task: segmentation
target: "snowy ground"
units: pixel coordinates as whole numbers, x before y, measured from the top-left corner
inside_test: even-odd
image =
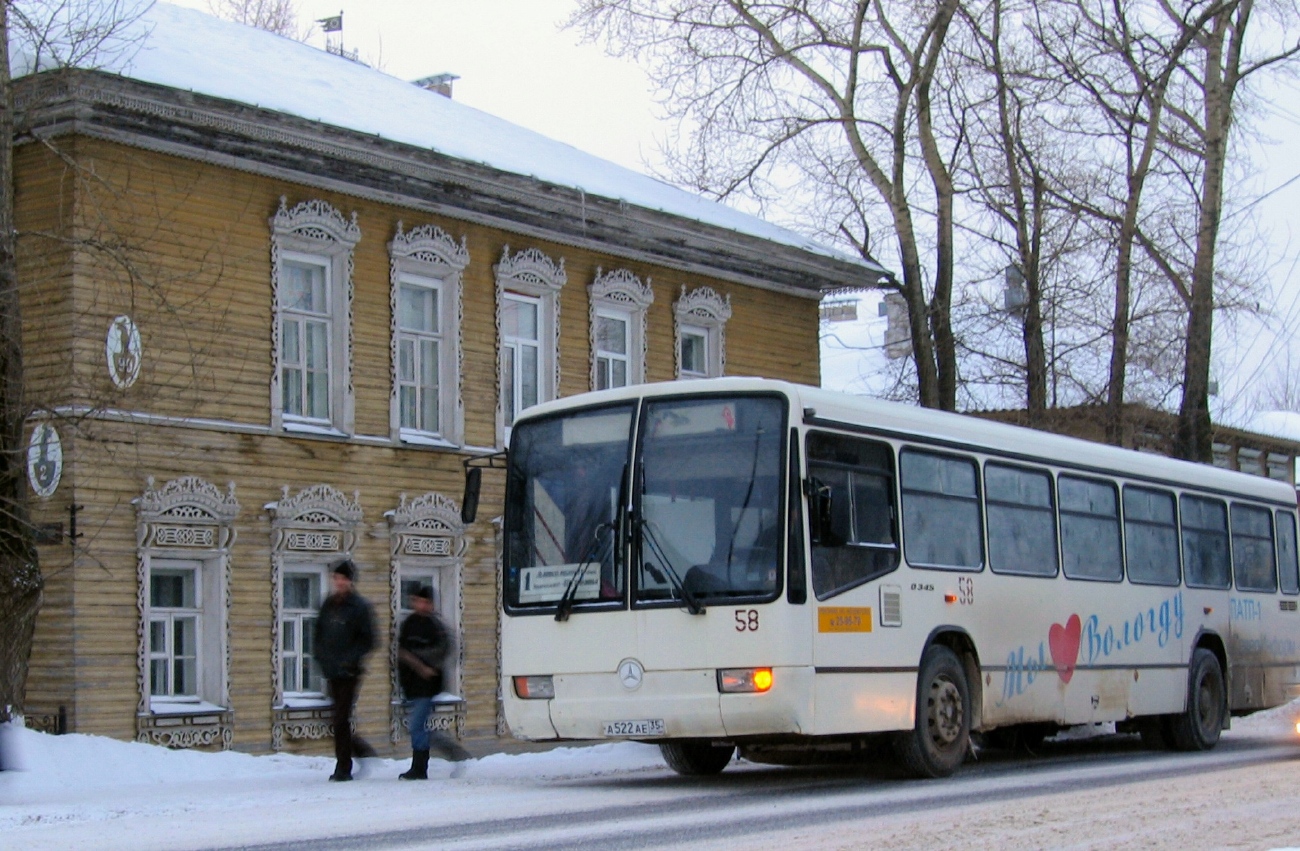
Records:
[[[448,763],[433,761],[430,783],[403,783],[394,779],[406,764],[395,760],[372,760],[367,777],[350,784],[326,783],[332,758],[181,751],[84,735],[50,736],[11,726],[3,729],[6,759],[16,757],[20,770],[0,772],[0,849],[128,848],[134,851],[244,845],[381,831],[398,831],[557,812],[562,795],[582,796],[581,807],[612,806],[633,787],[643,809],[667,808],[690,791],[671,779],[654,746],[620,743],[516,755],[496,754],[473,760],[465,777],[451,780]],[[971,806],[962,810],[885,818],[872,824],[872,845],[887,848],[940,847],[961,834],[965,848],[1097,847],[1101,810],[1132,843],[1152,848],[1235,847],[1264,849],[1300,845],[1300,819],[1295,812],[1295,762],[1290,761],[1146,782],[1110,790]],[[1293,741],[1300,703],[1237,720],[1225,736]],[[855,843],[818,829],[746,842],[745,848],[851,848]],[[1093,844],[1066,841],[1074,829],[1092,838]],[[1157,813],[1168,813],[1168,830],[1160,826]],[[1202,799],[1216,802],[1210,818]]]

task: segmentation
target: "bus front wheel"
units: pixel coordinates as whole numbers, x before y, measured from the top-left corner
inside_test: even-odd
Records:
[[[711,775],[720,773],[731,761],[735,748],[731,745],[714,743],[707,740],[679,740],[659,743],[661,754],[669,767],[679,774],[690,776]]]
[[[1198,648],[1194,652],[1189,670],[1189,680],[1186,710],[1181,714],[1171,716],[1168,733],[1174,748],[1183,751],[1202,751],[1212,749],[1218,742],[1223,725],[1226,702],[1226,692],[1224,676],[1217,657],[1207,648]]]
[[[932,645],[923,654],[918,677],[915,723],[913,730],[895,734],[895,750],[905,770],[912,776],[923,778],[945,777],[951,774],[961,765],[969,748],[970,734],[970,699],[968,686],[962,662],[952,650],[940,645]]]

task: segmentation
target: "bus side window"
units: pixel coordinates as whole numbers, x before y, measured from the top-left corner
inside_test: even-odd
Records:
[[[899,559],[894,511],[892,451],[887,444],[855,438],[813,432],[808,438],[808,478],[805,489],[809,502],[812,548],[812,585],[817,599],[826,599],[895,569]]]
[[[1273,592],[1277,591],[1277,576],[1275,558],[1276,550],[1273,538],[1271,517],[1268,509],[1234,503],[1231,508],[1232,547],[1235,578],[1238,590]]]
[[[1276,514],[1277,542],[1278,561],[1281,589],[1284,593],[1293,594],[1300,593],[1300,574],[1298,574],[1296,527],[1295,515],[1292,511],[1278,510]]]
[[[1123,577],[1123,564],[1121,555],[1119,505],[1115,485],[1109,482],[1063,475],[1058,480],[1062,548],[1064,559],[1064,573],[1069,578],[1108,581],[1120,581]]]
[[[906,448],[900,458],[904,544],[909,565],[938,568],[979,571],[984,566],[983,535],[977,466],[973,459]]]
[[[1059,562],[1056,531],[1056,517],[1051,476],[1045,471],[989,462],[985,467],[986,507],[991,568],[994,572],[1049,577],[1057,576]]]
[[[1185,582],[1188,586],[1226,589],[1230,586],[1231,578],[1226,505],[1219,500],[1184,495],[1180,500],[1180,509],[1183,541]]]

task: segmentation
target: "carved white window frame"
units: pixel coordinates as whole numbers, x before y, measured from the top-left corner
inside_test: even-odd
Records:
[[[286,702],[282,672],[283,576],[287,569],[326,570],[328,565],[353,555],[363,518],[357,491],[351,500],[340,491],[326,484],[318,484],[302,489],[291,497],[289,485],[282,486],[282,498],[265,506],[271,518],[272,652],[272,749],[281,750],[284,738],[324,738],[332,732],[327,700]]]
[[[588,287],[589,303],[589,387],[594,390],[597,386],[597,318],[601,315],[623,315],[629,319],[628,361],[628,386],[644,383],[647,354],[646,320],[648,309],[655,299],[650,278],[643,281],[627,269],[618,269],[605,274],[598,266],[594,282]]]
[[[496,287],[496,328],[498,344],[498,371],[497,446],[504,446],[512,424],[505,421],[505,395],[514,391],[505,385],[505,339],[503,329],[503,309],[505,300],[510,294],[536,299],[538,306],[539,382],[538,403],[554,400],[559,396],[560,378],[559,346],[560,342],[560,294],[567,281],[564,257],[557,264],[537,248],[529,248],[512,256],[508,245],[503,248],[501,261],[494,267]]]
[[[466,236],[458,243],[440,227],[428,224],[403,233],[403,223],[398,221],[395,236],[389,244],[390,264],[390,434],[392,441],[431,445],[462,446],[464,438],[464,410],[461,383],[463,372],[463,271],[470,262]],[[421,281],[437,282],[440,288],[439,321],[441,340],[439,383],[440,424],[437,431],[401,428],[398,374],[399,360],[399,296],[403,279],[417,283]]]
[[[725,327],[732,313],[729,294],[725,299],[710,287],[701,287],[688,292],[683,284],[679,298],[674,304],[675,366],[676,378],[718,377],[725,373],[726,356],[725,341]],[[691,331],[704,334],[706,343],[706,371],[703,375],[683,372],[682,346],[684,335]]]
[[[273,429],[295,432],[351,435],[355,427],[354,395],[352,377],[353,333],[353,250],[361,235],[355,211],[349,221],[333,206],[320,199],[304,201],[289,209],[285,197],[281,196],[279,209],[271,219],[271,282],[274,311],[272,324],[271,425]],[[287,262],[317,263],[325,267],[332,323],[330,338],[330,413],[328,422],[286,414],[283,408],[282,343],[282,318],[285,308],[282,298],[283,266]]]
[[[188,476],[170,480],[159,489],[151,476],[142,495],[133,501],[137,510],[137,607],[138,611],[137,688],[137,740],[174,747],[219,745],[227,750],[233,741],[233,713],[229,710],[231,569],[230,550],[237,536],[233,524],[240,511],[232,482],[225,493],[199,477]],[[163,701],[157,704],[151,699],[149,662],[150,578],[154,561],[175,560],[198,563],[198,580],[202,585],[201,610],[205,625],[199,638],[200,702]]]
[[[390,616],[389,668],[390,674],[390,740],[396,744],[406,737],[406,713],[398,675],[398,637],[405,610],[400,588],[405,578],[436,578],[437,611],[453,637],[456,652],[450,671],[444,672],[443,691],[463,696],[462,672],[463,668],[463,578],[464,556],[469,544],[465,536],[467,528],[460,518],[460,510],[453,499],[435,492],[429,492],[412,500],[402,493],[398,508],[385,513],[389,526],[390,556],[389,594]],[[464,698],[459,701],[440,706],[428,721],[431,729],[455,730],[458,736],[464,731]]]

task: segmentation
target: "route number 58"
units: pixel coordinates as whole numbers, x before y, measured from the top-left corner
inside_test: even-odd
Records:
[[[757,631],[759,627],[759,612],[755,609],[739,609],[734,612],[735,620],[735,628],[737,632],[753,631]]]

